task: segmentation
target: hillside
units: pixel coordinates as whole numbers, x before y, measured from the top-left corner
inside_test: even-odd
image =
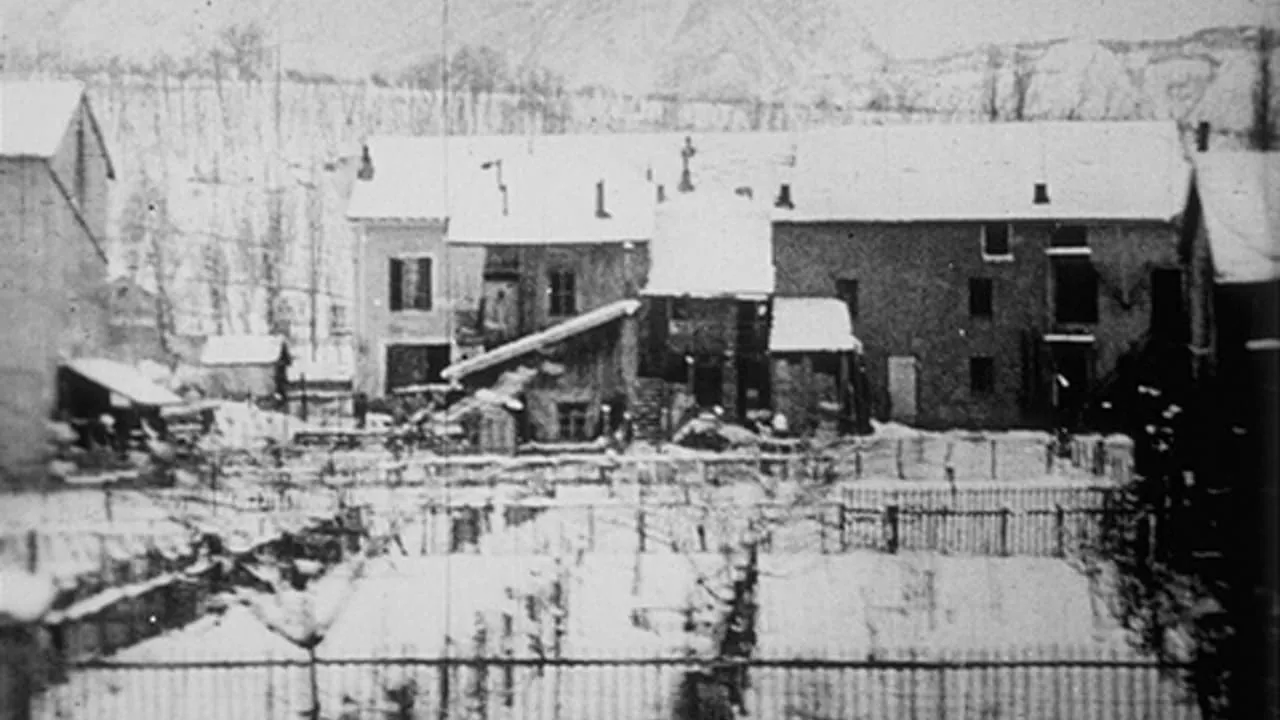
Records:
[[[111,10],[118,0],[43,0],[6,16],[6,70],[20,74],[75,74],[86,81],[118,169],[109,228],[116,270],[162,286],[170,300],[172,329],[187,332],[262,332],[269,324],[303,333],[310,319],[310,290],[314,284],[321,331],[350,304],[351,232],[343,216],[360,141],[369,134],[434,134],[441,131],[441,92],[410,88],[395,80],[425,57],[412,43],[341,44],[353,26],[420,38],[426,48],[439,26],[421,19],[431,8],[399,17],[396,2],[334,6],[333,12],[288,14],[285,62],[290,79],[276,86],[268,39],[228,46],[227,27],[268,16],[251,0],[229,0],[215,5],[187,0],[130,0],[131,11],[95,25],[85,13]],[[454,3],[452,42],[470,54],[451,84],[449,129],[456,133],[520,133],[679,130],[776,130],[873,122],[1062,118],[1093,119],[1177,119],[1187,128],[1203,120],[1214,125],[1216,147],[1244,147],[1258,131],[1257,92],[1262,57],[1256,28],[1217,28],[1177,38],[1091,42],[1050,40],[992,45],[919,60],[888,56],[856,15],[830,0],[732,2],[728,0],[531,0],[520,3]],[[331,58],[348,59],[347,73],[363,82],[320,81],[300,49],[327,39]],[[156,42],[111,46],[103,39],[149,22]],[[34,31],[21,47],[11,39],[21,26],[66,31],[60,41]],[[1280,93],[1272,89],[1269,116],[1273,134],[1280,133]],[[1271,50],[1271,79],[1280,78],[1280,52]],[[510,7],[519,7],[533,22],[512,23]],[[264,264],[282,266],[278,277],[264,271]],[[365,71],[383,67],[376,84]],[[505,54],[474,44],[480,38]]]

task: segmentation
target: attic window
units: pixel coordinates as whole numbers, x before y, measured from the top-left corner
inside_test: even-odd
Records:
[[[1012,259],[1012,255],[1010,239],[1012,233],[1010,223],[987,223],[982,226],[982,251],[983,259],[987,261],[1006,261]]]

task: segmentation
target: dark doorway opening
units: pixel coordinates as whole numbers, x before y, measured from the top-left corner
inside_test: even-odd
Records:
[[[1151,273],[1152,291],[1152,331],[1155,336],[1170,341],[1180,341],[1184,339],[1182,330],[1183,322],[1182,272],[1178,269],[1155,269]]]
[[[704,408],[721,405],[723,396],[723,367],[718,361],[701,360],[693,367],[693,394],[698,406]]]
[[[1093,349],[1091,345],[1083,343],[1057,343],[1052,346],[1053,374],[1052,381],[1055,413],[1058,425],[1073,428],[1081,422],[1091,388]]]

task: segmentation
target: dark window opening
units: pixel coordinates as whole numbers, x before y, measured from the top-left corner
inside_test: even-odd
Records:
[[[991,318],[993,314],[993,281],[988,278],[970,278],[969,283],[969,312],[971,317],[980,318]]]
[[[994,368],[994,359],[990,357],[972,357],[969,364],[970,390],[976,393],[988,393],[993,391],[995,375]]]
[[[410,310],[431,311],[433,302],[432,293],[432,258],[423,257],[407,259],[395,258],[390,260],[389,282],[390,288],[390,311]]]
[[[706,359],[694,366],[693,393],[699,407],[707,408],[721,405],[723,397],[723,365],[717,361]]]
[[[588,404],[583,402],[557,403],[557,415],[559,435],[559,439],[567,441],[584,441],[589,439],[588,426]]]
[[[1184,334],[1181,329],[1183,324],[1182,289],[1182,272],[1177,269],[1157,269],[1152,271],[1151,279],[1152,289],[1152,331],[1157,335],[1172,340],[1182,340]]]
[[[450,349],[448,345],[401,345],[388,345],[386,352],[386,389],[389,393],[403,387],[427,384],[442,383],[441,373],[450,363]]]
[[[851,321],[857,320],[859,313],[859,283],[857,279],[842,278],[836,280],[836,291],[837,297],[845,303]]]
[[[983,226],[983,255],[991,257],[1005,257],[1011,255],[1010,236],[1010,226],[1006,223],[990,223]]]
[[[549,314],[556,317],[571,316],[577,314],[576,299],[576,276],[572,270],[564,269],[556,269],[549,272],[548,282],[549,306]]]
[[[1054,309],[1056,321],[1060,323],[1096,323],[1098,318],[1098,281],[1096,271],[1091,261],[1086,258],[1057,258],[1053,264],[1054,286]]]
[[[1063,226],[1056,229],[1051,238],[1051,247],[1058,248],[1088,248],[1087,228],[1083,226]]]

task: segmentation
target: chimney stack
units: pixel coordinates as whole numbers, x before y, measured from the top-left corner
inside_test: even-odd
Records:
[[[665,202],[665,189],[664,185],[660,184],[656,186],[657,188],[657,202],[660,204]]]
[[[1034,192],[1033,203],[1037,205],[1045,205],[1050,203],[1048,192],[1048,188],[1046,183],[1035,183],[1034,188]]]
[[[1196,136],[1196,150],[1203,153],[1209,150],[1211,127],[1210,123],[1206,121],[1202,121],[1197,125]]]
[[[735,193],[740,196],[745,197],[749,199],[753,198],[753,192],[752,188],[747,186],[735,188]]]
[[[791,188],[790,184],[783,183],[780,187],[779,193],[775,203],[775,207],[786,209],[794,209],[794,204],[791,197]]]
[[[362,152],[360,164],[357,174],[358,179],[365,181],[372,180],[374,175],[374,169],[369,148],[367,144],[362,146]]]
[[[608,219],[612,216],[605,210],[605,185],[603,180],[599,180],[596,186],[596,217],[600,219]]]

